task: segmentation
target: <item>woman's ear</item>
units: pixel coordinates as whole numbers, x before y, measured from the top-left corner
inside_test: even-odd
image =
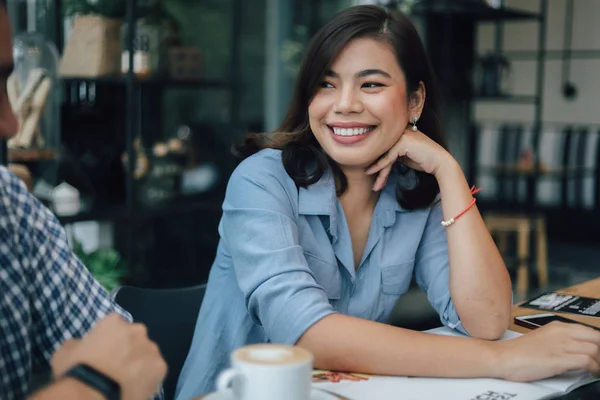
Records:
[[[411,117],[415,115],[420,118],[425,102],[426,96],[426,91],[424,83],[420,80],[419,85],[417,90],[410,94],[409,101],[409,110]]]

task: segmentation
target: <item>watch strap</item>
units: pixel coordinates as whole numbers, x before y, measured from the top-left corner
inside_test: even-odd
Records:
[[[121,400],[120,389],[120,385],[113,379],[86,364],[79,364],[66,372],[65,376],[66,376],[76,379],[104,395],[107,400]]]

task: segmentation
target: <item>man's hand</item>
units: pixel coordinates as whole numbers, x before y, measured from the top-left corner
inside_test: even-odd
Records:
[[[134,400],[147,399],[159,391],[160,385],[166,374],[167,366],[156,344],[148,339],[145,326],[140,324],[130,324],[126,322],[118,314],[112,314],[101,320],[83,339],[67,341],[52,357],[51,364],[55,378],[59,378],[66,372],[77,364],[84,363],[96,369],[113,379],[120,384],[122,399],[127,400]]]

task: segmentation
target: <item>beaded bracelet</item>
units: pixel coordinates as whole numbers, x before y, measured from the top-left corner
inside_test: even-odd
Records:
[[[445,221],[443,219],[441,222],[442,226],[447,227],[454,223],[457,219],[467,212],[475,203],[476,202],[476,198],[474,196],[470,204],[463,210],[454,217],[450,219]],[[480,191],[482,189],[478,188],[476,189],[473,185],[470,189],[472,195],[474,195]]]

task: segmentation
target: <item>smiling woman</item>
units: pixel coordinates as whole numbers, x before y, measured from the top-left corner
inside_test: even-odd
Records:
[[[243,145],[237,149],[244,158],[263,148],[282,149],[285,168],[298,186],[305,187],[318,181],[327,168],[332,168],[336,177],[338,196],[347,190],[347,178],[338,163],[344,164],[344,159],[336,159],[340,154],[330,152],[327,143],[334,140],[342,144],[355,144],[370,136],[374,138],[361,146],[372,146],[372,140],[380,143],[364,155],[359,146],[339,150],[352,160],[358,153],[360,162],[349,163],[364,169],[384,154],[398,138],[409,119],[408,103],[419,115],[419,129],[437,143],[445,147],[438,115],[438,90],[432,70],[418,33],[408,18],[402,14],[388,14],[384,9],[376,7],[359,7],[348,9],[318,32],[309,45],[297,79],[289,110],[281,126],[272,133],[248,135]],[[401,205],[406,208],[415,209],[430,205],[439,190],[436,180],[430,174],[406,168],[404,164],[396,163],[396,172],[409,178],[399,180],[396,193]],[[392,118],[379,120],[375,110],[358,118],[352,112],[342,118],[335,117],[319,122],[309,119],[308,108],[324,113],[327,101],[340,112],[345,107],[379,107],[372,102],[387,106],[380,113],[393,110]],[[336,135],[332,125],[326,126],[329,121],[339,128]],[[328,130],[335,134],[327,139]],[[363,105],[368,98],[371,104]],[[371,132],[376,126],[378,132]]]
[[[275,343],[301,346],[313,353],[315,368],[386,375],[449,377],[496,377],[520,380],[535,380],[579,368],[598,372],[600,333],[559,325],[543,327],[531,334],[506,342],[496,342],[510,324],[511,284],[506,268],[474,202],[473,194],[458,163],[444,147],[438,118],[434,78],[420,39],[410,20],[402,14],[391,14],[378,6],[356,6],[341,12],[319,30],[306,51],[287,116],[278,131],[248,136],[238,151],[245,158],[229,178],[219,229],[220,241],[197,322],[193,342],[179,377],[177,398],[186,399],[213,390],[218,373],[228,367],[230,352],[246,344]],[[424,291],[443,324],[472,338],[442,336],[408,330],[388,325],[390,315],[399,297],[407,291],[413,277]]]

